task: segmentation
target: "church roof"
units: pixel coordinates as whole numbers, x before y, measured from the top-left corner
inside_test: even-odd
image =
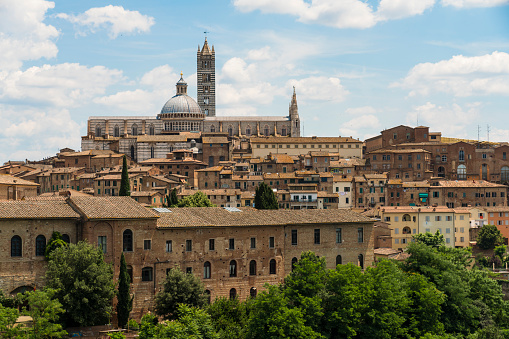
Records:
[[[194,99],[187,95],[176,95],[167,101],[161,110],[161,114],[170,113],[188,113],[201,114],[201,110],[199,106]]]

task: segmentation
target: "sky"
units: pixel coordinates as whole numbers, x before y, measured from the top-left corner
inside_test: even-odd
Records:
[[[350,136],[363,140],[378,134],[384,129],[402,124],[412,126],[424,125],[443,136],[509,142],[509,0],[244,0],[184,1],[162,0],[84,1],[0,0],[0,160],[39,160],[56,154],[61,148],[68,147],[79,150],[89,116],[157,116],[166,101],[175,94],[175,85],[182,72],[189,86],[188,93],[196,99],[196,53],[206,37],[216,51],[216,99],[218,116],[235,115],[286,116],[295,85],[303,136]]]

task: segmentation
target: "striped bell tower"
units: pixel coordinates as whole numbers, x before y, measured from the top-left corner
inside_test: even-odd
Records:
[[[214,46],[210,49],[206,37],[202,50],[198,45],[197,60],[197,100],[203,114],[213,117],[216,116],[215,103],[215,55]]]

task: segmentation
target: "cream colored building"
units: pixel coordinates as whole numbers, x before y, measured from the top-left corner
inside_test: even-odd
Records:
[[[254,136],[250,138],[252,150],[252,158],[265,158],[270,154],[287,154],[291,156],[297,156],[307,154],[311,151],[316,152],[325,152],[338,153],[340,158],[362,158],[362,149],[363,141],[349,137],[289,137],[267,136]]]
[[[444,237],[446,247],[469,247],[469,228],[470,212],[466,209],[454,209],[443,206],[433,207],[399,206],[390,206],[379,209],[381,220],[389,224],[392,230],[393,248],[398,249],[407,247],[412,240],[412,237],[417,234],[430,233],[435,234],[438,230]]]
[[[354,203],[352,194],[353,190],[353,176],[333,175],[333,192],[338,194],[338,208],[349,208],[353,207]]]

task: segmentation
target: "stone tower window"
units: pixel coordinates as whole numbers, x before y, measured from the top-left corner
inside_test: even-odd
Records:
[[[269,265],[269,274],[276,274],[277,269],[276,268],[276,261],[275,259],[271,259]]]
[[[269,136],[269,126],[267,125],[265,125],[264,130],[264,134],[265,136]]]
[[[255,260],[251,260],[249,266],[249,274],[252,275],[256,275],[256,262]]]
[[[22,255],[22,241],[20,236],[19,236],[16,235],[11,238],[11,257],[21,257]]]
[[[126,252],[132,252],[133,250],[133,232],[129,229],[128,229],[123,232],[123,251]]]
[[[230,289],[229,295],[231,300],[235,299],[237,296],[237,292],[235,288],[231,288],[233,289]]]
[[[339,265],[343,264],[342,263],[342,257],[341,255],[337,255],[336,260],[336,266]]]
[[[138,129],[136,124],[135,123],[132,127],[132,133],[130,133],[134,136],[137,136],[138,134]]]
[[[210,279],[211,277],[211,265],[209,261],[208,261],[204,263],[204,279]]]
[[[149,135],[155,135],[155,127],[152,125],[150,125],[149,130]]]
[[[120,131],[119,126],[115,126],[114,129],[114,137],[120,137]]]
[[[99,126],[97,126],[95,130],[95,136],[97,137],[101,137],[102,135],[101,127]]]
[[[36,238],[36,251],[35,255],[38,256],[44,256],[45,249],[46,245],[46,239],[44,235],[38,235]]]
[[[230,263],[229,267],[230,277],[236,277],[237,275],[237,264],[235,260],[231,260]]]

